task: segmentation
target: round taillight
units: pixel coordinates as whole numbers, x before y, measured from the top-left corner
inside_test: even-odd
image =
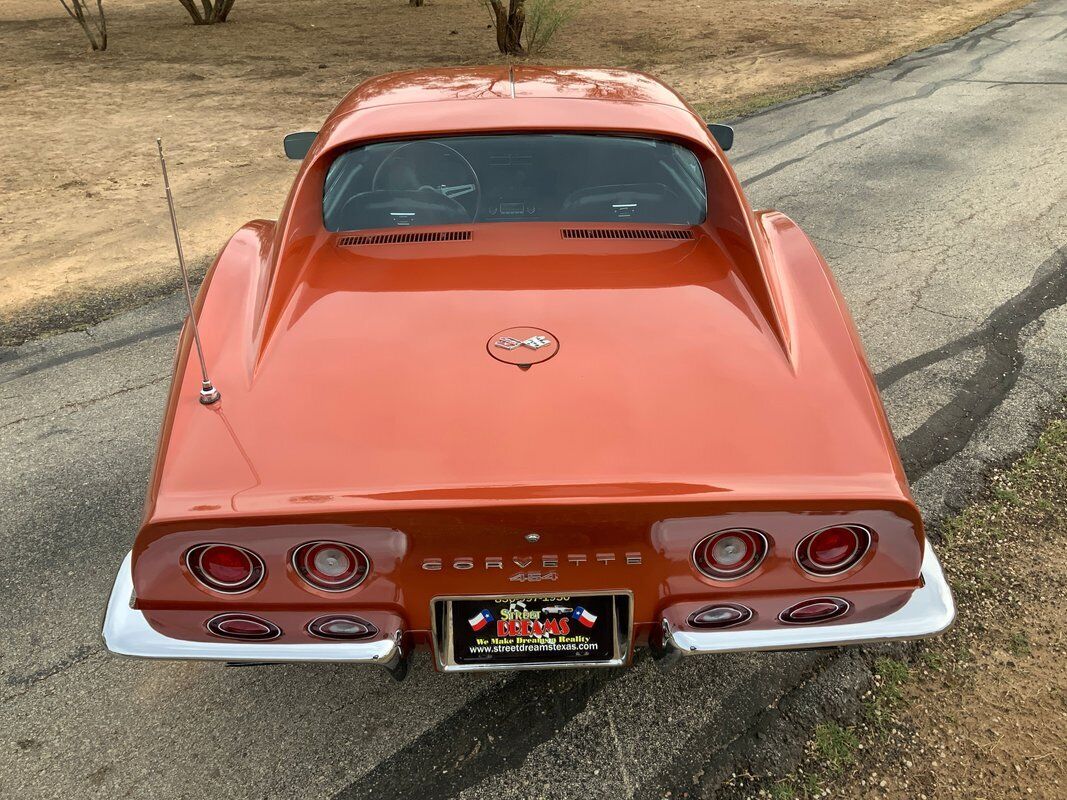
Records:
[[[704,608],[689,617],[689,624],[694,627],[707,628],[725,628],[742,624],[752,619],[753,613],[748,607],[735,604],[719,604]]]
[[[781,622],[791,624],[810,624],[827,621],[842,616],[852,607],[846,600],[834,597],[821,597],[800,602],[783,611],[779,616]]]
[[[823,529],[807,536],[798,545],[796,553],[797,562],[808,573],[819,576],[831,576],[847,571],[861,559],[869,549],[872,537],[869,530],[860,525],[840,525]]]
[[[767,552],[767,541],[765,536],[758,531],[747,529],[730,529],[715,533],[701,540],[695,547],[692,555],[694,564],[701,573],[710,578],[721,580],[727,580],[741,577],[751,572],[760,564]]]
[[[276,638],[282,634],[278,626],[264,619],[249,614],[239,613],[226,613],[215,616],[207,622],[207,628],[213,635],[229,638],[249,640],[267,640]]]
[[[192,548],[185,554],[185,565],[200,583],[216,591],[235,594],[248,591],[258,585],[265,573],[264,563],[258,555],[247,549],[227,544],[212,543],[200,545]]]
[[[319,589],[327,591],[343,591],[353,588],[363,581],[369,572],[370,564],[366,555],[359,549],[343,543],[318,541],[307,543],[297,548],[293,553],[292,561],[294,569],[309,584]]]
[[[316,637],[332,639],[360,639],[378,634],[378,629],[371,623],[358,617],[349,615],[333,614],[319,617],[310,622],[307,629],[309,633]]]

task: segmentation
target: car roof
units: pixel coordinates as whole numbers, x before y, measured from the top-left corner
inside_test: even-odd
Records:
[[[331,116],[339,116],[363,109],[391,105],[451,100],[482,101],[529,98],[550,98],[662,104],[686,109],[684,101],[672,90],[651,76],[629,70],[496,65],[480,67],[463,67],[405,71],[376,76],[362,83],[345,97]]]
[[[704,149],[717,150],[703,120],[678,94],[651,76],[626,70],[557,68],[502,65],[407,71],[370,78],[346,95],[324,122],[304,164],[306,168],[334,150],[349,147],[353,142],[435,135],[454,135],[513,131],[536,132],[540,131],[599,132],[675,138]]]

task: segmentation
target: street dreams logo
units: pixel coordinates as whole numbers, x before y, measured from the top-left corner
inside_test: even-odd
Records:
[[[457,663],[500,662],[504,663],[608,660],[614,657],[613,610],[614,599],[610,596],[589,596],[585,597],[523,598],[505,598],[490,601],[464,600],[453,601],[453,651]]]
[[[551,606],[538,611],[527,611],[524,604],[520,601],[515,608],[501,610],[501,619],[495,620],[498,637],[533,637],[569,635],[571,631],[571,620],[575,621],[587,628],[593,628],[598,617],[582,607],[572,608],[560,606]],[[468,620],[473,631],[481,631],[494,621],[493,614],[486,608]],[[548,617],[542,619],[542,614],[568,614],[560,618]]]

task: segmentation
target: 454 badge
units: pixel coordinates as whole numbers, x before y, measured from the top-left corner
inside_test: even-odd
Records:
[[[493,599],[480,598],[450,600],[451,660],[459,665],[500,664],[598,663],[619,658],[616,620],[616,598],[611,594],[560,597],[516,597]]]

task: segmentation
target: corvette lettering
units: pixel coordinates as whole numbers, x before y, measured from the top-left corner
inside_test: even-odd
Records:
[[[457,557],[446,563],[442,558],[425,558],[421,565],[422,569],[429,571],[441,571],[447,567],[455,570],[469,571],[480,565],[484,570],[503,569],[505,565],[505,559],[501,557],[486,557],[478,562],[472,557]],[[628,552],[620,556],[616,553],[568,554],[561,559],[566,563],[575,567],[595,563],[606,565],[618,562],[628,566],[641,566],[643,562],[642,554],[638,552]],[[561,557],[554,555],[543,555],[538,558],[526,556],[516,556],[506,561],[524,570],[535,564],[543,569],[554,570],[560,566]],[[535,578],[523,578],[515,576],[511,580],[538,580]],[[539,573],[531,572],[518,574],[535,575]],[[555,578],[544,577],[540,580],[551,580]]]

